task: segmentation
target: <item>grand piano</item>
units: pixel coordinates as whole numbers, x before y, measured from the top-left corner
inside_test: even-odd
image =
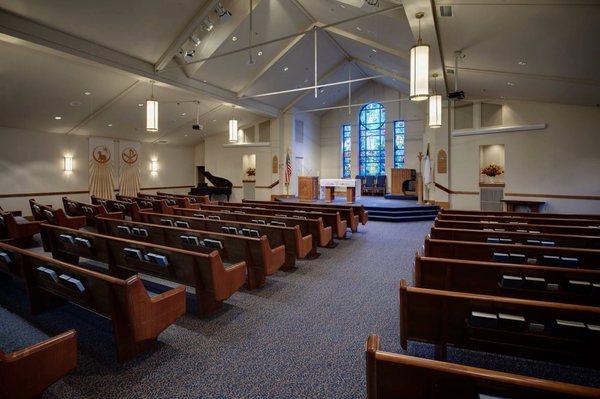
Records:
[[[205,170],[198,169],[199,182],[197,183],[197,187],[191,189],[189,195],[208,195],[211,200],[214,195],[226,195],[229,202],[232,192],[232,182],[224,178],[212,175],[211,173]],[[213,186],[209,186],[204,180],[204,179],[208,180]]]

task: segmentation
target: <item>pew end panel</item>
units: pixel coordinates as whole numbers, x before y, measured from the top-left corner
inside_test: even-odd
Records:
[[[487,395],[498,398],[527,399],[559,399],[596,398],[600,397],[600,389],[497,371],[400,354],[382,351],[380,347],[380,338],[372,333],[368,338],[365,346],[367,391],[367,399],[423,398],[452,399],[458,398],[473,399]]]
[[[0,351],[0,397],[17,399],[39,397],[51,385],[62,378],[77,366],[77,339],[75,330],[70,330],[36,344],[12,353],[6,354]]]

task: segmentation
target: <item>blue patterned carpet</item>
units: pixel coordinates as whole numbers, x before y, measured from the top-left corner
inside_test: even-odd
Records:
[[[370,222],[349,240],[341,241],[336,249],[320,249],[322,256],[316,260],[298,262],[298,270],[293,273],[280,273],[270,278],[267,286],[254,292],[242,291],[233,295],[224,311],[209,320],[200,320],[193,315],[193,296],[188,295],[188,313],[159,336],[159,348],[121,366],[116,364],[110,322],[74,305],[67,305],[34,317],[28,315],[28,305],[23,286],[13,281],[0,280],[0,346],[13,349],[71,328],[78,329],[79,365],[74,372],[50,388],[45,398],[361,398],[365,397],[364,343],[369,333],[381,334],[383,349],[394,352],[400,351],[398,317],[398,282],[402,277],[412,282],[412,267],[415,251],[421,247],[431,222],[400,224]],[[600,372],[451,349],[448,360],[469,364],[580,383],[600,385]],[[410,345],[410,354],[432,357],[432,348],[427,345]],[[159,291],[164,287],[155,281],[147,283],[150,289]]]

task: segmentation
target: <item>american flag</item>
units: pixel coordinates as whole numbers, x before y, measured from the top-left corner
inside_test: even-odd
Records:
[[[286,160],[285,179],[285,184],[288,186],[291,180],[292,170],[292,166],[289,154],[289,151],[286,155]]]

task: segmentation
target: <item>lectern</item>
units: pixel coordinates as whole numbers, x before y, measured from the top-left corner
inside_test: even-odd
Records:
[[[298,189],[299,199],[307,201],[318,200],[319,196],[319,178],[314,176],[298,176]]]

